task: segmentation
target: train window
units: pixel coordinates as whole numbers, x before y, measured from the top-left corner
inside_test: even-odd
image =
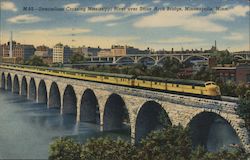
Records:
[[[195,89],[195,86],[192,86],[192,89]]]
[[[157,83],[158,82],[154,82],[156,86]]]
[[[179,87],[178,83],[176,86],[177,87]]]

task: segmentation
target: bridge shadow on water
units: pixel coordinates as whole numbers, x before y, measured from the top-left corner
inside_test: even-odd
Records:
[[[48,132],[56,131],[60,133],[59,135],[52,138],[53,139],[60,137],[69,137],[74,139],[80,142],[85,142],[88,138],[95,137],[103,137],[108,136],[112,138],[117,138],[119,137],[126,140],[130,140],[130,127],[126,126],[119,130],[113,131],[108,131],[100,132],[100,127],[99,122],[95,123],[83,122],[76,122],[76,115],[68,114],[60,115],[60,109],[52,108],[48,109],[46,104],[42,103],[37,103],[31,100],[27,100],[26,96],[20,96],[16,94],[11,93],[13,92],[1,90],[0,93],[7,94],[5,100],[9,103],[13,105],[18,105],[18,109],[13,110],[15,113],[19,114],[23,121],[35,128],[42,128]]]

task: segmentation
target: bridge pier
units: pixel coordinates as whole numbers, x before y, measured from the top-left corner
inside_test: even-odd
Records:
[[[218,122],[228,122],[228,126],[230,126],[233,131],[234,130],[242,145],[250,153],[249,143],[249,139],[247,131],[244,127],[244,121],[236,114],[235,109],[238,105],[234,103],[213,100],[175,95],[164,93],[131,88],[124,87],[106,84],[97,83],[79,80],[75,80],[45,75],[29,73],[4,69],[0,68],[2,75],[1,82],[1,86],[4,85],[4,88],[7,89],[7,76],[9,72],[12,80],[12,87],[14,82],[14,78],[17,73],[20,87],[19,91],[22,96],[25,86],[27,87],[27,98],[30,99],[30,94],[29,92],[32,78],[34,79],[36,88],[36,96],[39,96],[39,84],[43,79],[46,85],[47,101],[48,108],[50,106],[53,98],[57,98],[60,104],[53,102],[58,107],[60,107],[60,114],[64,114],[64,107],[73,107],[71,102],[69,103],[64,101],[67,96],[63,95],[66,91],[67,86],[72,86],[75,95],[76,103],[76,113],[75,117],[77,123],[81,122],[81,116],[85,114],[81,111],[92,112],[92,110],[83,110],[83,106],[82,101],[84,93],[87,89],[92,90],[97,100],[97,104],[93,103],[91,105],[99,109],[100,123],[100,131],[107,130],[119,129],[121,124],[119,119],[119,123],[113,123],[113,120],[116,120],[117,115],[123,116],[125,112],[121,108],[126,108],[128,116],[127,124],[130,125],[130,130],[131,142],[135,143],[139,138],[144,136],[151,131],[160,127],[157,118],[160,112],[164,111],[172,125],[176,125],[180,124],[184,127],[188,127],[192,122],[193,126],[197,125],[199,121],[196,122],[193,120],[201,118],[206,119],[203,121],[208,121],[204,115],[214,115],[214,117],[219,117]],[[118,98],[112,100],[111,95],[116,94]],[[87,104],[90,105],[90,95],[84,100],[88,100]],[[56,90],[56,85],[58,88],[58,96]],[[72,98],[68,98],[69,101],[73,100]],[[70,97],[72,92],[68,92]],[[112,121],[107,122],[107,118]],[[90,119],[87,115],[85,118]],[[196,134],[201,135],[198,131]],[[51,81],[52,78],[55,82]],[[105,118],[106,115],[110,116]],[[26,85],[24,79],[26,79]]]

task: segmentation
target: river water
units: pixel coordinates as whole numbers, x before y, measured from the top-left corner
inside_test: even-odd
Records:
[[[87,123],[76,124],[74,120],[76,118],[69,116],[64,116],[60,115],[59,110],[47,109],[47,106],[44,104],[39,104],[28,100],[24,97],[12,93],[8,91],[0,90],[0,159],[47,159],[49,154],[49,145],[54,138],[61,137],[72,137],[82,142],[87,140],[87,138],[95,136],[95,137],[103,135],[120,136],[128,137],[122,133],[116,133],[112,132],[108,133],[101,133],[99,129],[99,125]]]

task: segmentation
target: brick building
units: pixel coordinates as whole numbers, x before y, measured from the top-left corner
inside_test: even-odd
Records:
[[[250,84],[250,65],[248,64],[240,64],[240,65],[232,67],[215,67],[211,68],[215,71],[216,76],[220,78],[223,82],[230,81],[238,83],[236,84],[242,83],[246,84]]]
[[[6,60],[10,63],[20,63],[20,62],[28,60],[31,56],[33,56],[35,51],[35,47],[32,45],[23,44],[17,43],[14,41],[12,41],[12,57],[9,56],[10,42],[9,42],[6,44],[2,44],[0,48],[0,56],[2,56],[2,60],[4,61]],[[16,61],[9,60],[13,58]]]

